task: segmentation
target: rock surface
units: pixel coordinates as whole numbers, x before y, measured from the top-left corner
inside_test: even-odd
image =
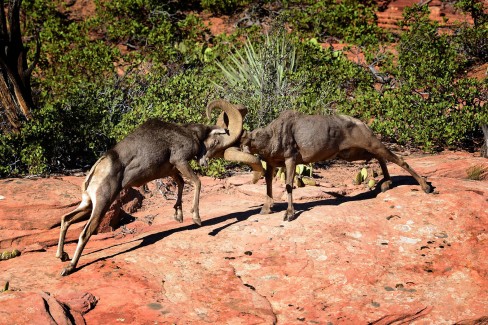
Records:
[[[186,186],[183,207],[186,222],[179,224],[172,219],[174,200],[167,200],[149,183],[153,195],[146,195],[141,209],[131,215],[137,219],[113,232],[94,235],[88,243],[76,272],[66,277],[59,276],[64,263],[54,258],[59,228],[49,229],[59,223],[59,217],[78,200],[81,177],[66,177],[55,179],[16,179],[0,181],[0,242],[3,249],[20,249],[22,256],[0,262],[0,287],[9,280],[10,290],[0,293],[0,323],[33,324],[174,324],[204,323],[223,324],[386,324],[405,322],[420,324],[467,324],[488,315],[488,234],[488,180],[468,180],[466,171],[472,166],[488,166],[487,160],[468,153],[448,152],[437,155],[409,156],[405,160],[435,187],[435,194],[425,194],[410,176],[397,166],[389,164],[395,187],[384,193],[369,190],[363,185],[352,185],[353,177],[365,164],[333,163],[326,169],[315,170],[320,186],[294,189],[298,219],[292,222],[281,221],[287,204],[282,200],[283,186],[275,181],[276,214],[259,215],[265,192],[264,180],[251,184],[251,174],[241,174],[222,180],[203,177],[201,204],[202,228],[192,225],[189,211],[193,190]],[[73,254],[81,223],[70,228],[66,252]],[[366,167],[379,170],[375,162]]]

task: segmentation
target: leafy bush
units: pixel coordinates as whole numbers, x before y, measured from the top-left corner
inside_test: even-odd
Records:
[[[285,8],[283,14],[289,22],[293,25],[295,29],[299,30],[309,37],[315,37],[324,42],[331,38],[339,39],[349,43],[358,44],[373,44],[384,38],[382,30],[377,26],[376,22],[377,18],[375,12],[376,8],[373,1],[369,1],[347,0],[343,1],[327,0],[316,1],[312,0],[301,1],[293,0],[283,1]]]
[[[20,136],[17,134],[0,134],[0,177],[15,175],[19,175],[20,156],[17,149],[19,146],[19,140]]]
[[[125,45],[135,58],[129,60],[141,60],[147,56],[156,62],[181,61],[188,63],[201,62],[201,54],[205,49],[203,43],[209,32],[202,22],[200,18],[192,14],[186,14],[182,12],[194,9],[197,4],[191,1],[187,2],[163,2],[151,0],[119,0],[117,1],[97,1],[97,14],[96,25],[98,30],[102,30],[109,40]]]
[[[447,87],[452,83],[457,71],[463,68],[463,63],[462,58],[458,56],[455,48],[449,40],[447,35],[438,33],[438,23],[429,20],[429,13],[428,6],[424,5],[420,6],[416,5],[404,9],[404,19],[399,26],[407,28],[407,31],[402,34],[399,46],[398,64],[396,74],[400,78],[402,83],[407,84],[412,88],[422,91],[428,92],[433,88],[438,89]]]
[[[483,62],[488,61],[488,8],[483,0],[460,0],[455,2],[455,6],[461,9],[461,10],[470,14],[474,21],[474,26],[470,26],[466,24],[461,25],[459,29],[456,32],[456,40],[458,43],[460,52],[466,56],[469,61],[474,62],[478,61]]]
[[[372,79],[369,73],[360,66],[354,63],[346,57],[343,51],[336,51],[331,47],[323,48],[313,40],[297,43],[297,50],[298,63],[297,70],[291,77],[294,83],[303,84],[302,90],[296,99],[295,108],[303,113],[312,114],[328,114],[341,109],[347,102],[358,90],[373,91],[372,86]],[[353,110],[349,109],[348,113],[357,116]]]
[[[211,84],[205,77],[199,69],[189,69],[178,74],[171,76],[163,72],[157,73],[155,70],[152,74],[144,75],[140,74],[133,77],[130,81],[128,79],[124,88],[127,95],[125,98],[125,108],[119,124],[115,125],[113,136],[119,140],[126,135],[134,128],[145,121],[150,118],[160,118],[165,121],[179,123],[204,123],[204,111],[212,90]]]
[[[36,7],[31,8],[30,16],[39,17],[41,29],[40,33],[41,55],[38,66],[34,75],[34,85],[37,102],[39,106],[51,100],[63,98],[67,92],[87,82],[92,83],[100,82],[113,73],[114,69],[113,62],[117,62],[120,57],[120,53],[116,47],[99,40],[90,38],[90,22],[82,22],[70,21],[64,16],[57,14],[50,1],[38,1],[44,3],[49,10]]]
[[[200,2],[203,9],[207,9],[214,13],[223,14],[230,14],[234,12],[238,7],[245,5],[251,2],[250,0],[201,0]]]
[[[475,28],[467,26],[461,27],[457,32],[456,38],[459,45],[459,52],[465,55],[467,60],[474,62],[488,62],[488,22],[483,25],[483,28]]]

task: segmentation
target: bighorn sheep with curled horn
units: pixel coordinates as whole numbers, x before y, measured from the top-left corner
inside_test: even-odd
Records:
[[[382,191],[388,190],[392,182],[385,162],[389,161],[395,163],[411,174],[427,194],[433,190],[430,185],[399,157],[386,148],[376,137],[368,126],[360,120],[344,115],[332,115],[328,116],[316,115],[306,115],[293,111],[283,111],[279,117],[263,128],[259,128],[250,132],[244,131],[240,139],[241,146],[244,152],[258,154],[267,164],[265,175],[267,194],[266,201],[261,210],[261,214],[270,214],[273,203],[272,188],[272,178],[276,167],[286,167],[286,188],[288,196],[288,206],[283,220],[292,221],[295,217],[292,196],[292,188],[296,164],[316,162],[337,158],[349,161],[377,159],[384,175],[381,186]],[[210,115],[209,108],[206,116]]]
[[[98,227],[102,218],[120,191],[125,188],[135,186],[140,186],[154,179],[171,176],[178,186],[177,200],[174,206],[175,212],[174,218],[179,222],[183,222],[182,203],[182,197],[184,182],[182,176],[190,179],[194,186],[194,196],[192,210],[194,223],[201,225],[199,213],[199,196],[201,183],[190,167],[189,161],[196,157],[201,165],[206,165],[206,160],[219,154],[238,140],[242,132],[242,116],[235,105],[222,101],[214,103],[213,107],[219,107],[227,114],[227,128],[197,124],[178,125],[154,119],[145,122],[107,152],[93,165],[82,186],[82,201],[76,209],[62,216],[59,242],[56,256],[63,261],[69,260],[69,256],[63,249],[66,233],[70,224],[89,219],[80,236],[74,255],[69,265],[62,271],[60,275],[68,275],[75,269],[82,252],[90,237]]]

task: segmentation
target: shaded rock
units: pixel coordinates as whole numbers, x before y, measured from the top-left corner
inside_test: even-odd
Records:
[[[132,188],[129,188],[122,190],[118,197],[111,205],[108,211],[102,219],[99,226],[97,230],[99,233],[103,233],[112,231],[118,228],[124,215],[124,212],[131,213],[135,212],[141,207],[144,196],[139,190]]]
[[[54,320],[55,324],[62,325],[73,325],[74,321],[68,310],[67,306],[66,306],[58,301],[48,293],[44,292],[39,293],[47,304],[46,311]]]

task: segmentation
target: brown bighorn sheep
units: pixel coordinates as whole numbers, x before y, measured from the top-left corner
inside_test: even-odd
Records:
[[[59,242],[56,256],[63,261],[69,260],[69,256],[63,249],[66,233],[70,224],[89,219],[80,235],[77,247],[70,263],[60,274],[67,275],[74,270],[85,246],[90,237],[98,227],[103,216],[120,191],[125,188],[135,186],[140,186],[152,180],[163,177],[170,176],[174,179],[178,187],[177,201],[174,206],[175,212],[174,218],[179,222],[183,222],[182,205],[182,197],[184,182],[182,176],[190,179],[194,186],[194,196],[192,210],[194,223],[201,225],[199,213],[199,196],[201,184],[199,178],[193,172],[188,162],[195,158],[199,159],[200,164],[206,164],[206,159],[215,155],[229,147],[238,139],[242,132],[242,116],[234,105],[223,101],[214,102],[213,107],[220,107],[228,116],[227,129],[217,126],[210,126],[199,124],[178,125],[153,119],[144,123],[102,156],[93,166],[87,176],[82,186],[82,201],[76,209],[62,216]]]
[[[286,167],[286,188],[288,195],[288,207],[284,219],[290,221],[295,218],[292,197],[292,188],[296,164],[308,163],[338,158],[348,161],[378,159],[384,176],[381,186],[382,191],[386,191],[391,186],[391,179],[386,164],[386,160],[395,163],[410,173],[426,193],[432,192],[431,186],[400,158],[387,149],[375,136],[369,127],[360,120],[348,116],[340,115],[336,116],[306,115],[293,111],[285,111],[266,127],[257,129],[250,132],[244,131],[240,139],[243,151],[259,155],[267,164],[265,175],[267,194],[267,199],[261,210],[261,214],[270,214],[273,203],[272,190],[272,180],[275,167]]]

